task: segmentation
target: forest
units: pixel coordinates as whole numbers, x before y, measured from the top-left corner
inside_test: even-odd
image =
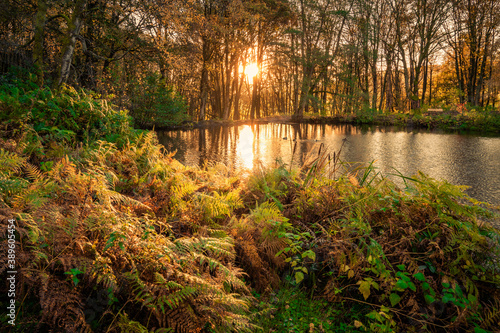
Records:
[[[497,332],[500,326],[500,207],[467,196],[466,188],[424,173],[383,175],[373,163],[353,165],[342,159],[344,143],[334,151],[310,150],[300,168],[277,157],[273,166],[256,163],[252,170],[234,169],[223,163],[206,163],[202,166],[183,165],[159,141],[155,128],[219,121],[227,127],[236,122],[275,116],[287,117],[296,122],[337,117],[372,123],[386,116],[431,127],[429,112],[440,113],[444,125],[499,133],[500,45],[498,37],[500,2],[493,0],[154,0],[26,0],[0,0],[0,281],[0,332],[132,332],[142,333],[319,332]]]
[[[291,115],[299,119],[305,114],[331,115],[382,111],[402,113],[430,109],[498,108],[500,87],[500,66],[498,28],[500,24],[500,4],[494,0],[341,0],[165,0],[151,1],[131,0],[109,1],[92,0],[70,1],[3,1],[0,22],[1,68],[4,73],[12,65],[28,68],[35,67],[38,85],[48,81],[53,88],[66,84],[95,91],[121,108],[127,108],[139,123],[175,124],[186,120],[222,119],[227,120],[252,119],[273,115]]]

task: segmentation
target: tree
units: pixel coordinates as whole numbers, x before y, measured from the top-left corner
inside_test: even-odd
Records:
[[[298,27],[290,32],[297,35],[296,46],[299,50],[298,57],[295,53],[295,46],[292,45],[290,54],[300,64],[301,70],[299,74],[299,100],[292,118],[301,120],[311,97],[312,89],[316,88],[317,84],[331,65],[338,50],[338,43],[335,45],[335,39],[336,33],[341,34],[343,29],[345,20],[348,12],[343,7],[350,4],[343,3],[337,4],[340,8],[336,6],[336,2],[329,0],[299,0],[297,5],[298,19]],[[332,54],[332,46],[336,47]]]
[[[61,56],[59,73],[58,78],[56,82],[56,87],[59,87],[63,84],[67,82],[69,76],[71,63],[72,63],[73,55],[77,38],[79,34],[82,25],[85,8],[87,4],[87,0],[79,0],[75,1],[71,17],[66,19],[67,21],[67,27],[62,48]]]
[[[430,55],[437,51],[445,37],[443,29],[443,24],[447,19],[451,4],[449,0],[408,0],[410,1],[392,2],[392,8],[396,21],[397,47],[399,52],[399,56],[403,64],[403,70],[405,82],[406,94],[412,110],[419,108],[423,102],[426,87],[424,86],[421,93],[420,84],[425,64]]]
[[[461,102],[467,102],[472,105],[484,105],[484,100],[483,96],[486,81],[488,76],[487,67],[491,67],[494,49],[494,40],[495,32],[500,24],[500,2],[492,0],[476,0],[458,1],[454,0],[455,11],[453,17],[453,25],[450,29],[450,35],[448,42],[452,50],[453,58],[455,62],[455,70],[459,88],[463,93],[463,97],[461,97]]]

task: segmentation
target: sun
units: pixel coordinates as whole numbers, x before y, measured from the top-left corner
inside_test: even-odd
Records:
[[[258,74],[259,70],[259,69],[256,63],[250,63],[245,67],[244,72],[247,77],[247,78],[252,79]]]

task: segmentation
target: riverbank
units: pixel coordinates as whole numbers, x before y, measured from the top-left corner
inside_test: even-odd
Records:
[[[275,123],[282,124],[307,123],[316,124],[354,124],[391,126],[395,126],[407,128],[428,129],[440,129],[450,131],[476,132],[494,134],[500,134],[500,112],[492,112],[470,111],[462,113],[455,111],[441,111],[431,111],[415,115],[400,113],[393,113],[389,114],[385,113],[367,113],[332,116],[306,116],[299,122],[293,120],[291,116],[272,116],[251,120],[212,120],[196,122],[187,122],[174,126],[155,128],[157,130],[167,130],[201,128],[208,128],[216,126],[238,126],[243,125]]]
[[[500,312],[500,272],[496,261],[500,253],[500,233],[487,222],[499,216],[463,194],[459,187],[419,174],[413,177],[401,176],[408,186],[402,189],[384,177],[377,176],[371,166],[359,167],[356,173],[339,173],[335,160],[328,164],[327,154],[316,155],[302,171],[282,165],[243,174],[233,172],[221,164],[200,168],[184,166],[163,150],[154,133],[131,129],[127,114],[88,94],[70,89],[57,93],[44,89],[21,100],[17,94],[1,95],[0,154],[0,237],[3,258],[15,252],[14,267],[0,269],[0,277],[6,281],[15,267],[16,297],[9,299],[7,285],[0,286],[0,301],[3,307],[15,300],[15,327],[5,312],[0,315],[1,331],[19,332],[56,330],[98,332],[112,331],[173,332],[264,332],[315,331],[362,332],[495,330]],[[14,248],[9,240],[15,238]]]

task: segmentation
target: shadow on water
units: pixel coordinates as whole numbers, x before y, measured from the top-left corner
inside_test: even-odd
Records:
[[[176,158],[184,164],[201,166],[207,162],[222,162],[234,169],[255,168],[259,160],[265,165],[274,165],[278,158],[285,163],[292,161],[295,166],[301,166],[305,156],[316,142],[324,143],[329,152],[338,151],[345,137],[347,140],[342,151],[341,161],[368,163],[375,160],[374,165],[384,174],[394,173],[394,168],[405,175],[415,175],[419,170],[436,179],[444,179],[454,184],[470,186],[466,193],[477,199],[500,205],[500,138],[474,135],[453,134],[418,130],[404,130],[387,127],[359,127],[351,125],[303,124],[255,124],[229,127],[217,127],[201,129],[166,131],[158,133],[159,141],[170,151],[177,150]],[[293,145],[298,145],[292,160]]]

